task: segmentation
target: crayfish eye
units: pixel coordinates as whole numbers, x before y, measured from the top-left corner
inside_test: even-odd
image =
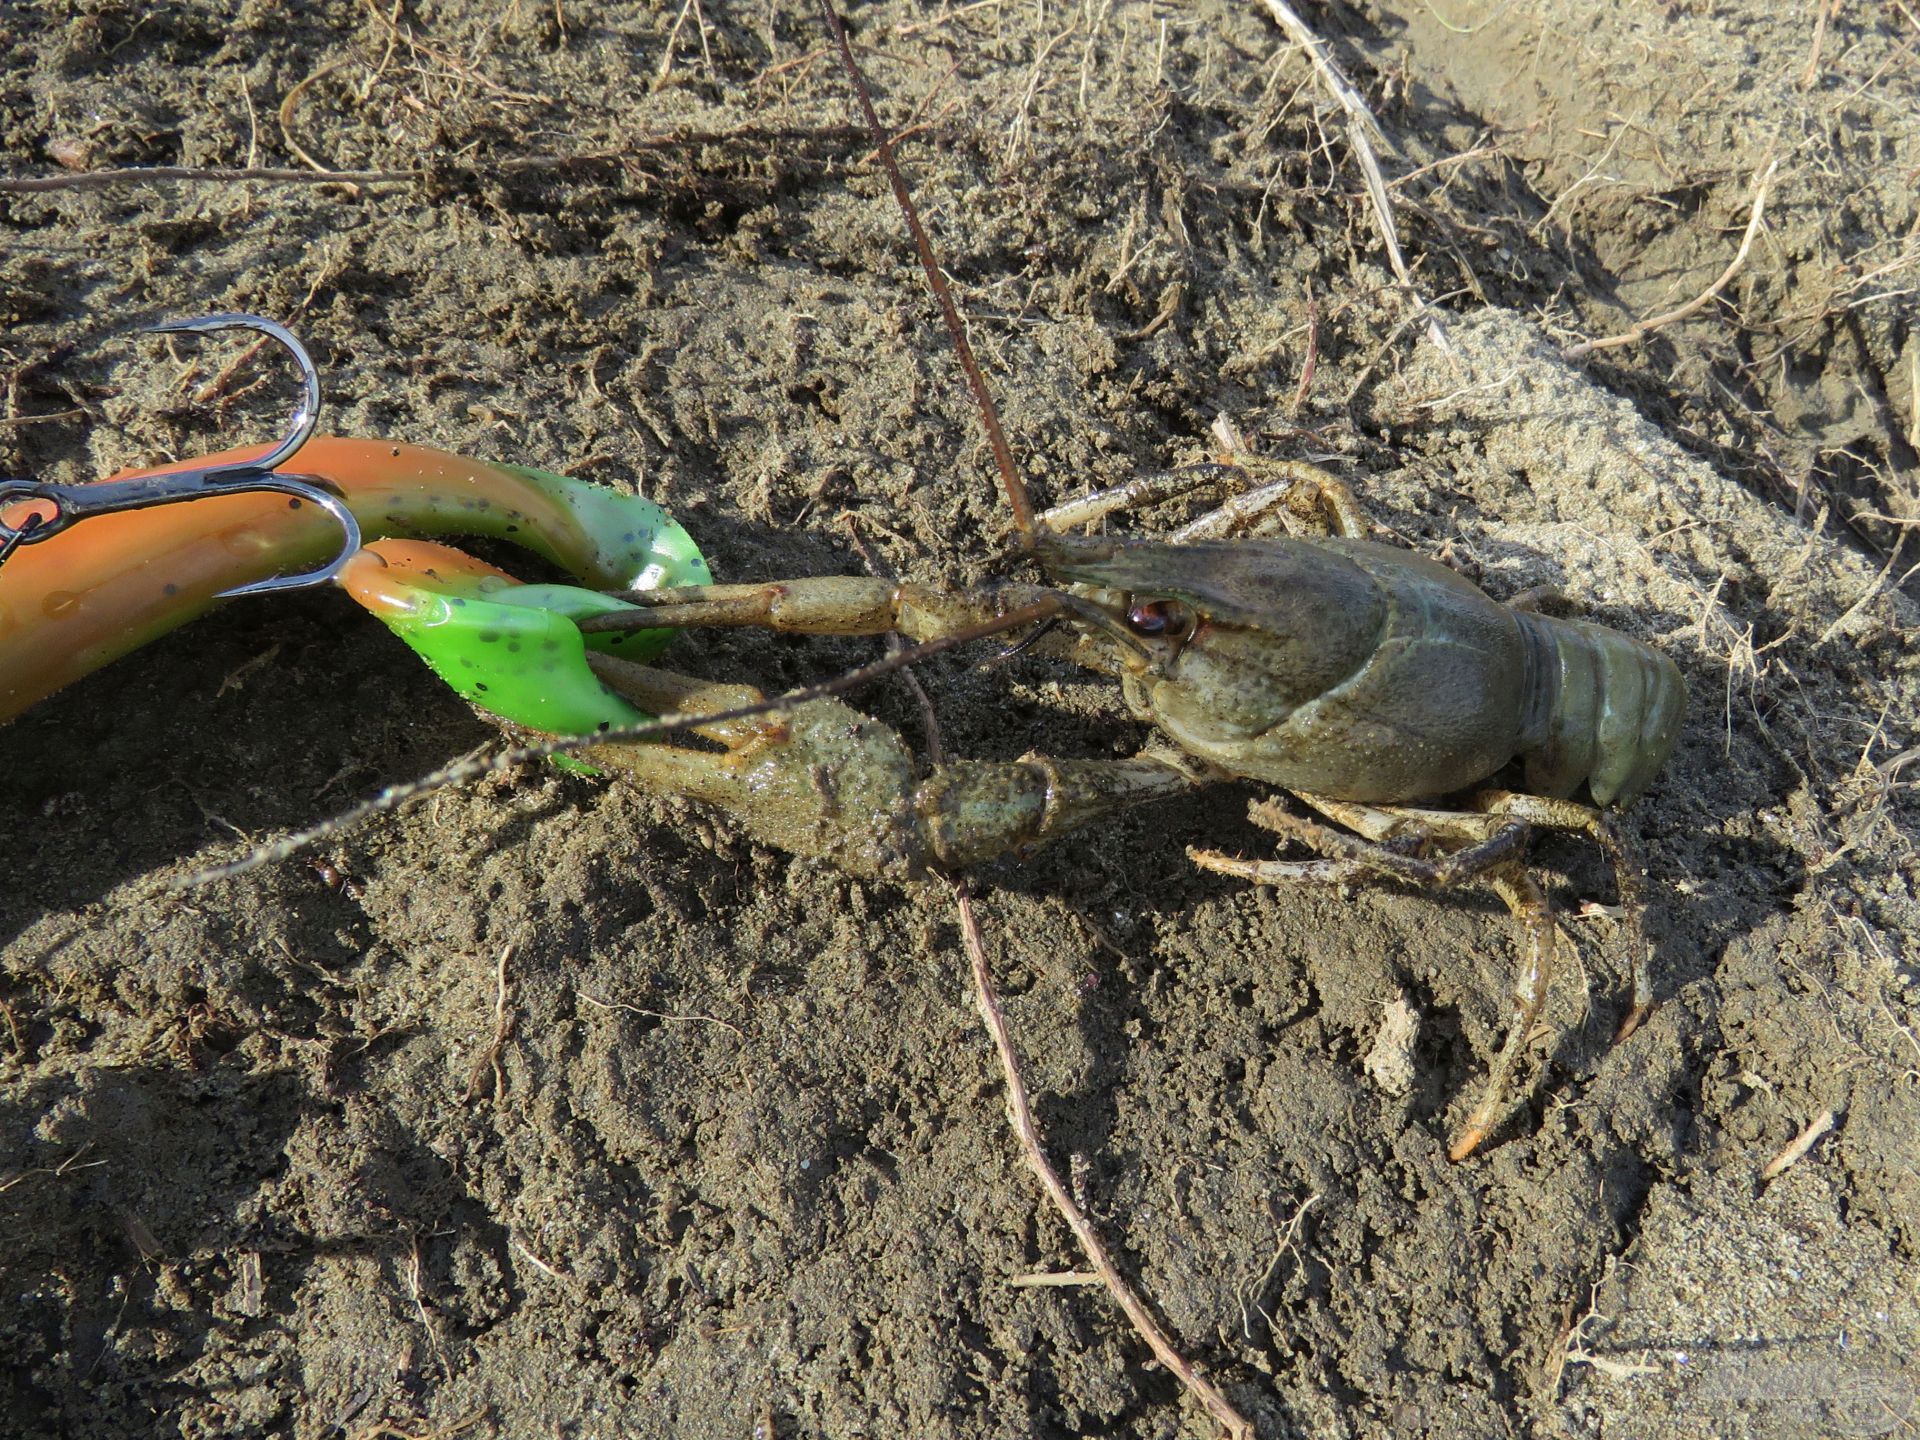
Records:
[[[1176,602],[1165,600],[1149,600],[1132,603],[1126,613],[1126,623],[1133,632],[1141,636],[1155,638],[1178,633],[1185,629],[1186,621],[1183,610]]]

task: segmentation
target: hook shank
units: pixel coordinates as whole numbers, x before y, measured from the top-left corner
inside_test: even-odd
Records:
[[[317,477],[275,473],[305,445],[317,426],[321,397],[318,373],[300,340],[278,322],[250,314],[222,313],[194,319],[168,321],[147,328],[149,333],[204,334],[233,329],[256,332],[279,343],[289,353],[301,376],[302,392],[285,434],[267,454],[250,461],[198,467],[124,480],[74,486],[27,480],[0,480],[0,565],[20,546],[45,541],[79,522],[97,516],[228,494],[261,491],[285,494],[320,507],[341,527],[342,548],[328,564],[312,571],[263,579],[221,593],[220,598],[299,589],[333,580],[362,543],[359,523],[344,501]],[[26,506],[29,513],[14,523],[7,520],[7,510]]]

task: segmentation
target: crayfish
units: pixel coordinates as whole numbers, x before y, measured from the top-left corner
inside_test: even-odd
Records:
[[[660,590],[629,597],[634,610],[583,620],[582,631],[748,625],[811,634],[896,634],[922,642],[1008,617],[1044,617],[1045,630],[1026,646],[1119,678],[1131,710],[1177,743],[1128,758],[945,763],[924,777],[897,733],[837,700],[815,700],[785,712],[694,728],[721,751],[607,741],[581,753],[646,785],[724,806],[766,842],[864,875],[904,877],[965,866],[1050,839],[1116,809],[1225,780],[1259,780],[1283,787],[1363,840],[1264,801],[1252,805],[1253,820],[1319,852],[1315,861],[1242,860],[1195,848],[1196,864],[1263,883],[1386,877],[1441,886],[1482,879],[1512,908],[1527,938],[1511,1026],[1484,1093],[1450,1153],[1471,1154],[1496,1120],[1509,1074],[1546,994],[1557,938],[1545,897],[1522,864],[1530,824],[1586,832],[1614,854],[1628,917],[1636,911],[1634,873],[1602,811],[1567,798],[1583,786],[1597,807],[1626,805],[1652,780],[1676,743],[1686,691],[1676,666],[1656,649],[1605,627],[1502,605],[1441,564],[1351,534],[1358,512],[1343,484],[1308,465],[1282,464],[1276,477],[1164,541],[1066,535],[1054,528],[1178,488],[1179,475],[1084,500],[1037,518],[1028,548],[1057,586],[1009,585],[967,593],[878,579],[826,578]],[[758,694],[596,655],[595,672],[646,710],[750,706]],[[1324,538],[1226,536],[1222,531],[1298,500],[1317,489],[1335,520]],[[1477,787],[1517,760],[1527,791],[1476,790],[1452,810],[1407,807]],[[1637,960],[1628,1033],[1652,1003],[1643,950]],[[1259,470],[1232,466],[1224,474],[1242,481]]]
[[[1675,746],[1687,692],[1673,661],[1624,633],[1499,602],[1437,562],[1365,539],[1367,524],[1345,484],[1310,464],[1247,460],[1229,426],[1220,435],[1229,463],[1152,476],[1035,515],[918,224],[922,261],[982,406],[1023,550],[1050,582],[956,591],[879,579],[829,577],[713,587],[692,541],[656,507],[549,474],[374,441],[307,438],[318,393],[309,359],[272,323],[231,315],[171,328],[265,330],[287,346],[306,375],[308,398],[288,439],[264,456],[239,451],[97,487],[0,487],[0,602],[0,720],[230,594],[332,578],[406,637],[461,694],[525,730],[602,737],[564,747],[649,787],[723,806],[769,843],[872,877],[954,870],[1046,841],[1118,809],[1230,779],[1288,789],[1323,822],[1263,799],[1250,807],[1254,822],[1315,852],[1313,860],[1243,859],[1192,847],[1195,864],[1259,883],[1393,879],[1432,886],[1484,882],[1516,915],[1525,941],[1507,1036],[1451,1156],[1464,1159],[1490,1132],[1554,969],[1559,936],[1544,895],[1523,864],[1530,825],[1586,833],[1613,857],[1628,928],[1638,931],[1638,876],[1604,810],[1632,802],[1653,779]],[[898,733],[833,698],[788,706],[747,688],[639,665],[672,629],[722,625],[933,642],[1037,624],[1022,646],[1118,678],[1131,711],[1173,741],[1129,758],[946,762],[926,773]],[[454,549],[389,538],[359,550],[359,526],[379,535],[483,534],[530,545],[592,585],[621,587],[618,600],[568,586],[524,586]],[[1160,541],[1069,533],[1192,488],[1202,478],[1236,491],[1225,505]],[[649,712],[683,712],[709,750],[620,738]],[[1627,1035],[1653,1003],[1645,946],[1636,940]],[[161,504],[153,495],[198,503],[93,520],[75,541],[39,544],[82,515]],[[332,525],[347,537],[334,564],[291,580],[268,578],[327,553]],[[1483,788],[1513,765],[1524,790]]]

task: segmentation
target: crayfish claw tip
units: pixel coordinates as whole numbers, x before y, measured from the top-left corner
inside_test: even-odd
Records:
[[[1656,1007],[1651,1004],[1633,1006],[1622,1020],[1613,1037],[1612,1043],[1617,1046],[1629,1039],[1651,1015]]]
[[[1455,1163],[1463,1162],[1472,1156],[1486,1137],[1487,1129],[1486,1125],[1473,1125],[1448,1148],[1448,1159]]]

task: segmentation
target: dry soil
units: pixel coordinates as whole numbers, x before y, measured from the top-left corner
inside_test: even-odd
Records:
[[[1538,584],[1677,659],[1693,691],[1678,754],[1625,824],[1648,857],[1657,1013],[1616,1047],[1629,980],[1608,867],[1580,842],[1535,845],[1571,946],[1509,1117],[1471,1163],[1444,1156],[1500,1039],[1516,936],[1490,896],[1254,889],[1194,870],[1183,847],[1270,848],[1229,786],[981,870],[989,937],[1051,1147],[1174,1332],[1266,1436],[1883,1436],[1920,1427],[1920,1046],[1915,1030],[1915,581],[1920,23],[1909,5],[1442,0],[1304,7],[1370,105],[1414,287],[1438,306],[1444,349],[1387,266],[1343,113],[1259,3],[861,5],[859,46],[1037,492],[1045,502],[1205,455],[1220,415],[1269,455],[1317,459],[1353,481],[1383,538],[1443,557],[1502,598]],[[1096,1288],[1014,1286],[1082,1263],[1015,1152],[943,888],[865,883],[758,845],[729,817],[537,766],[376,820],[304,857],[180,895],[168,883],[495,737],[343,596],[238,603],[62,693],[10,726],[0,801],[0,1432],[10,1435],[1163,1436],[1211,1431]],[[0,193],[0,472],[74,480],[258,436],[277,424],[284,380],[244,368],[208,389],[237,349],[127,341],[135,324],[236,308],[286,319],[322,362],[331,428],[537,465],[646,493],[680,515],[726,579],[863,571],[961,583],[1014,572],[979,429],[815,15],[798,3],[45,3],[0,10],[0,151],[9,180],[132,166],[346,168],[404,172],[360,185],[193,179]],[[1105,683],[1035,659],[981,671],[968,656],[921,671],[952,751],[1128,754],[1146,738]],[[686,639],[677,664],[782,687],[872,658],[873,641]],[[1637,344],[1562,357],[1704,293],[1736,258],[1770,166],[1758,230],[1718,297]],[[1390,1010],[1417,1015],[1410,1078],[1369,1062]],[[920,710],[896,682],[861,702],[921,741]],[[1825,1112],[1834,1129],[1776,1179],[1762,1167]]]

